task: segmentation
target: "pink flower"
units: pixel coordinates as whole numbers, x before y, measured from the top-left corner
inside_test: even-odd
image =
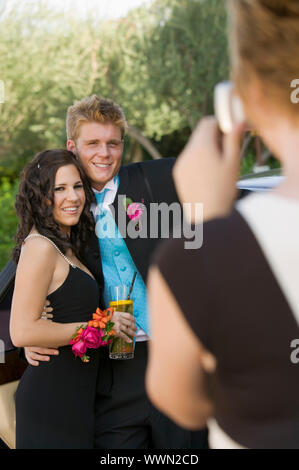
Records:
[[[127,208],[127,213],[130,220],[139,220],[143,212],[142,205],[141,207],[140,203],[131,203]]]
[[[104,335],[103,331],[100,329],[94,328],[90,326],[87,326],[83,331],[81,336],[81,340],[86,344],[87,348],[97,349],[98,348],[102,345],[102,338]]]
[[[81,340],[79,340],[72,346],[72,350],[75,356],[79,356],[81,358],[85,353],[87,349],[87,346],[85,342]]]

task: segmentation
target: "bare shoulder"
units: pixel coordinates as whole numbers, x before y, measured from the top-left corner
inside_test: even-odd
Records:
[[[59,254],[57,250],[53,245],[49,239],[38,236],[33,236],[24,241],[21,251],[20,262],[25,261],[30,261],[37,265],[47,265],[49,269],[52,265],[53,268]]]

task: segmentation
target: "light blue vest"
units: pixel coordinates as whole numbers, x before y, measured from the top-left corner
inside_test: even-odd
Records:
[[[134,315],[137,327],[142,329],[149,335],[146,286],[134,263],[130,253],[120,233],[113,217],[109,211],[103,208],[103,201],[106,193],[110,189],[106,189],[102,192],[96,194],[97,203],[96,222],[96,233],[98,237],[103,271],[105,284],[103,296],[105,307],[109,307],[109,287],[115,285],[126,285],[130,286],[135,272],[137,273],[131,297],[134,303]],[[118,176],[117,178],[117,188],[118,186]]]

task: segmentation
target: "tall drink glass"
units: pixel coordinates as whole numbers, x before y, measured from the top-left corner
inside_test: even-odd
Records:
[[[109,307],[113,307],[117,311],[125,312],[133,315],[133,300],[128,299],[129,291],[129,287],[124,285],[114,286],[110,287],[110,300]],[[121,360],[134,358],[134,348],[135,342],[132,337],[128,336],[133,340],[131,344],[119,337],[114,337],[109,345],[109,355],[110,359],[116,359]]]

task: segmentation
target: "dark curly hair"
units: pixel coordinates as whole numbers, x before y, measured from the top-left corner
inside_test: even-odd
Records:
[[[51,239],[64,254],[70,247],[76,256],[82,260],[84,249],[84,245],[95,225],[93,216],[90,210],[90,204],[96,200],[86,175],[81,165],[72,152],[62,149],[53,149],[44,151],[36,155],[34,159],[25,166],[20,176],[19,191],[16,197],[16,202],[15,206],[17,215],[19,219],[19,225],[15,239],[16,245],[13,251],[13,259],[17,263],[19,259],[22,244],[34,225],[39,233]],[[60,230],[59,226],[53,218],[54,196],[55,177],[59,168],[68,165],[74,165],[77,169],[81,178],[85,192],[86,200],[80,219],[77,225],[71,227],[71,233],[70,238]]]

